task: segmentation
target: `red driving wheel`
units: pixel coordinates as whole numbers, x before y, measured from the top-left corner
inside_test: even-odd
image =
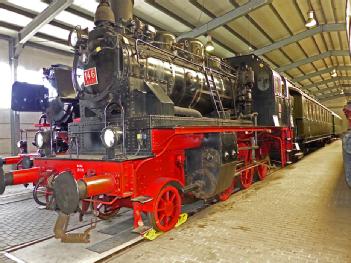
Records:
[[[250,187],[252,185],[253,181],[254,172],[254,168],[250,168],[252,169],[248,169],[242,172],[240,176],[240,181],[241,187],[242,189],[246,189]]]
[[[241,172],[239,179],[240,188],[242,189],[246,189],[250,187],[251,186],[253,182],[254,172],[254,168],[249,168],[251,169],[247,169]],[[239,151],[239,158],[244,161],[245,167],[249,165],[252,159],[251,152],[252,154],[252,151],[248,149],[249,150],[245,150]],[[240,150],[241,147],[249,147],[252,145],[251,144],[246,142],[242,142],[238,144]]]
[[[267,175],[268,169],[267,165],[259,165],[257,168],[258,176],[259,180],[263,180],[265,179]]]
[[[168,184],[162,188],[155,201],[153,208],[153,212],[149,214],[150,216],[150,220],[153,226],[156,230],[165,232],[171,230],[175,226],[178,221],[179,216],[181,212],[181,197],[177,188],[172,185]]]
[[[219,199],[220,201],[224,201],[228,199],[232,194],[234,191],[235,185],[235,181],[233,180],[232,184],[225,190],[221,193],[219,195]]]

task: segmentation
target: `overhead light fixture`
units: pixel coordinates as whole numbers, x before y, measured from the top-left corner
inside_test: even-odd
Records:
[[[330,74],[331,74],[331,77],[337,77],[337,74],[336,69],[333,69]]]
[[[314,11],[312,10],[311,9],[308,13],[308,17],[307,21],[305,25],[307,28],[311,28],[317,25],[317,21],[315,19],[314,15]]]
[[[205,45],[205,51],[209,53],[213,52],[215,48],[214,47],[213,40],[212,42],[212,37],[209,35],[207,35],[207,43]]]

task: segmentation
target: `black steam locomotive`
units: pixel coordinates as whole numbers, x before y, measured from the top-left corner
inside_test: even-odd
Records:
[[[158,32],[153,28],[132,17],[133,4],[131,0],[114,0],[110,2],[101,0],[95,15],[95,28],[90,32],[77,27],[70,35],[70,43],[75,52],[72,74],[72,82],[78,100],[80,116],[68,124],[69,149],[66,155],[56,155],[53,151],[42,157],[33,158],[33,167],[18,173],[6,174],[2,179],[5,185],[24,181],[25,177],[35,182],[42,178],[50,182],[49,187],[53,189],[55,201],[61,213],[55,228],[56,237],[68,242],[78,239],[87,240],[87,235],[74,236],[64,233],[64,228],[67,224],[68,215],[78,211],[83,214],[91,207],[100,218],[107,218],[116,214],[121,207],[133,208],[135,232],[144,232],[149,224],[159,231],[167,231],[174,227],[181,213],[181,205],[188,197],[202,199],[217,198],[224,201],[232,194],[236,185],[246,189],[252,184],[255,174],[259,180],[265,179],[270,163],[270,157],[276,159],[284,166],[293,160],[293,154],[297,151],[294,136],[294,125],[298,126],[293,116],[291,93],[289,89],[292,85],[257,58],[252,56],[231,58],[226,61],[205,54],[202,43],[195,39],[183,39],[177,42],[173,34],[166,32]],[[41,148],[50,151],[52,135],[51,130],[37,133],[36,138],[42,140]],[[145,221],[143,214],[149,215],[149,221]]]

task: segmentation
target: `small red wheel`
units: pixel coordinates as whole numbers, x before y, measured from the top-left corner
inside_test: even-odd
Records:
[[[246,189],[250,187],[252,185],[253,181],[254,172],[254,168],[253,168],[245,170],[241,173],[239,182],[240,182],[241,189]]]
[[[178,221],[179,216],[181,212],[181,197],[179,192],[177,188],[172,185],[168,184],[162,188],[155,201],[154,200],[153,212],[149,214],[151,222],[155,230],[165,232],[171,230],[175,226]]]
[[[267,165],[259,165],[257,168],[257,172],[259,180],[263,180],[265,179],[267,175],[268,169]]]
[[[234,191],[235,185],[235,181],[233,180],[232,184],[225,190],[221,193],[220,193],[218,197],[220,201],[224,201],[228,199],[232,194]]]

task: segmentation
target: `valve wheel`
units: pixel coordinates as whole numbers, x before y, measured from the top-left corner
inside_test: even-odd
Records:
[[[233,180],[231,185],[225,190],[221,193],[220,193],[218,197],[220,201],[225,201],[233,194],[235,187],[235,181]]]
[[[257,174],[260,181],[264,180],[265,179],[267,175],[268,169],[267,165],[259,165],[257,168]]]
[[[149,213],[151,223],[155,230],[165,232],[171,230],[175,226],[178,221],[179,216],[181,212],[181,197],[179,192],[177,188],[172,185],[168,184],[163,187],[155,200],[152,213]]]
[[[254,168],[253,168],[245,170],[241,173],[239,181],[240,183],[241,189],[246,189],[250,187],[252,185],[253,181],[254,172]]]
[[[48,187],[45,181],[45,178],[40,178],[38,182],[36,183],[34,188],[33,191],[33,198],[36,203],[42,206],[47,206],[51,201],[51,197],[53,193],[54,192],[50,189]]]

